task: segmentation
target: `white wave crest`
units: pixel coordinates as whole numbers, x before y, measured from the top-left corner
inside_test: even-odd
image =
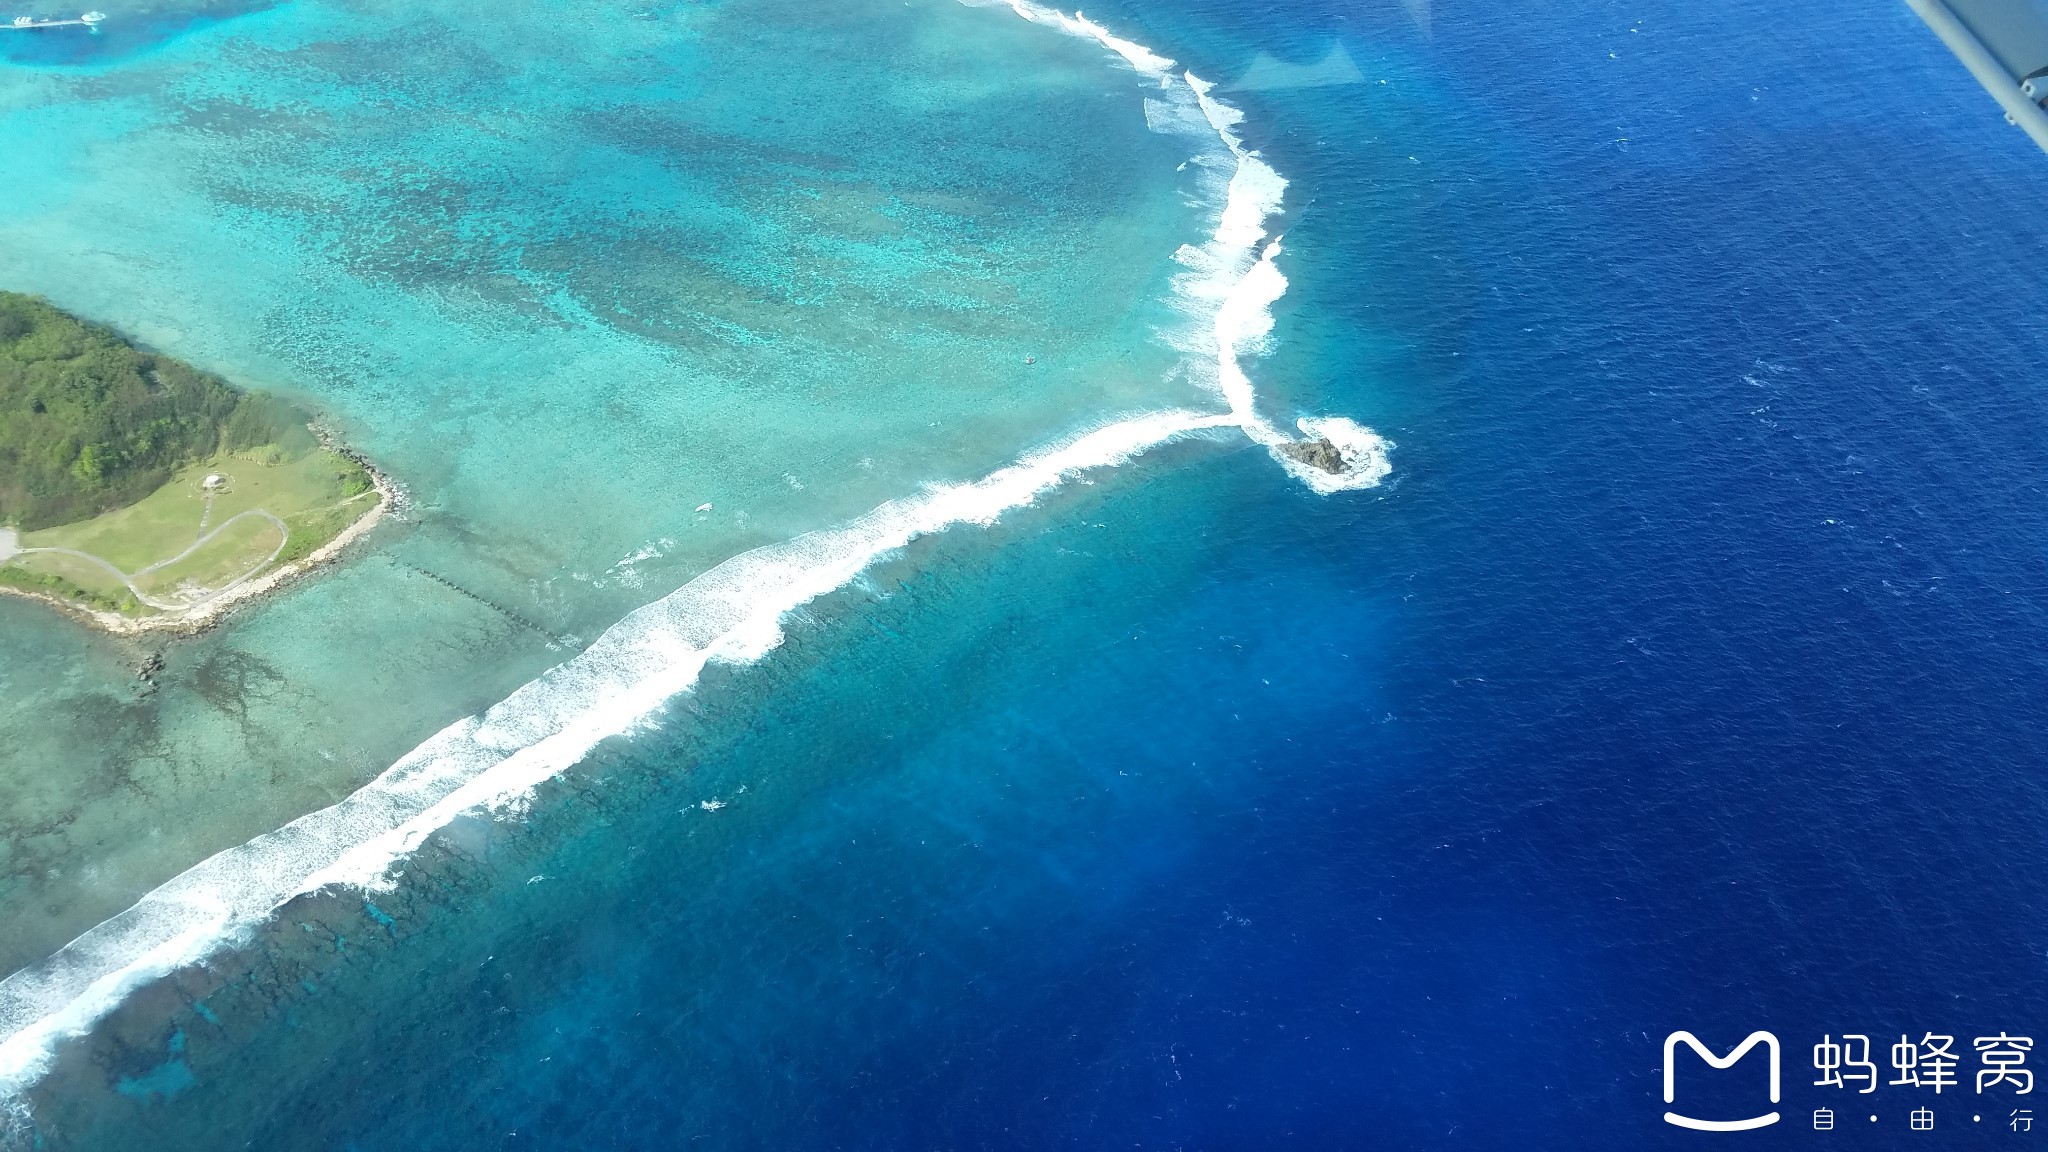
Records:
[[[1127,419],[1095,429],[968,484],[932,487],[916,496],[889,502],[847,524],[738,555],[615,624],[584,652],[529,683],[481,715],[450,725],[347,799],[209,858],[144,896],[136,905],[85,933],[44,963],[0,982],[0,1095],[17,1091],[42,1073],[53,1042],[85,1031],[134,988],[230,946],[291,898],[337,884],[373,892],[391,886],[395,866],[434,832],[468,810],[501,808],[584,758],[602,739],[631,732],[696,681],[707,662],[752,662],[778,645],[785,614],[852,581],[876,561],[921,537],[957,524],[988,524],[1084,471],[1111,467],[1172,439],[1234,423],[1225,415],[1173,410]]]
[[[1122,58],[1140,73],[1157,78],[1163,78],[1175,62],[1153,52],[1142,45],[1115,36],[1102,26],[1088,19],[1078,11],[1069,16],[1057,10],[1024,0],[1008,0],[1008,6],[1025,19],[1083,38],[1095,40]]]
[[[1320,494],[1375,487],[1393,471],[1388,452],[1396,445],[1372,430],[1344,417],[1305,417],[1297,420],[1297,427],[1309,438],[1327,439],[1336,447],[1345,464],[1344,472],[1332,473],[1307,465],[1276,452],[1274,456],[1289,473]]]
[[[600,742],[650,723],[665,703],[694,685],[707,663],[755,661],[779,643],[786,614],[857,579],[865,569],[914,540],[959,524],[988,524],[1085,471],[1115,466],[1168,441],[1207,430],[1235,427],[1270,450],[1290,439],[1262,416],[1240,356],[1262,351],[1287,282],[1275,263],[1281,243],[1267,240],[1266,221],[1279,211],[1287,182],[1236,135],[1243,114],[1209,95],[1213,86],[1186,72],[1176,85],[1171,61],[1090,21],[1021,0],[1006,1],[1024,19],[1098,42],[1159,86],[1163,96],[1145,101],[1152,129],[1197,140],[1218,213],[1213,236],[1174,254],[1186,271],[1174,279],[1177,302],[1192,323],[1172,338],[1191,356],[1190,375],[1215,387],[1229,412],[1162,411],[1111,423],[1030,455],[973,483],[928,488],[842,525],[735,556],[612,626],[590,648],[525,685],[486,712],[446,727],[348,798],[193,866],[40,963],[0,980],[0,1101],[12,1098],[42,1075],[58,1040],[83,1034],[135,988],[233,945],[293,897],[339,884],[373,892],[391,885],[396,867],[430,835],[466,811],[504,809],[583,758]],[[1348,419],[1300,419],[1302,433],[1330,439],[1348,465],[1341,475],[1305,467],[1274,452],[1288,472],[1322,494],[1377,484],[1389,472],[1386,441]]]

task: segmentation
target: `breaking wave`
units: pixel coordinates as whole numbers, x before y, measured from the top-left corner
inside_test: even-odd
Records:
[[[1114,467],[1160,445],[1194,434],[1233,427],[1267,448],[1288,472],[1320,492],[1372,486],[1388,472],[1385,440],[1344,418],[1303,418],[1297,428],[1335,444],[1347,466],[1342,474],[1306,467],[1277,451],[1291,438],[1257,412],[1255,390],[1239,358],[1262,351],[1272,326],[1271,307],[1287,289],[1266,224],[1280,208],[1287,182],[1235,133],[1242,113],[1211,96],[1212,86],[1141,45],[1115,36],[1096,23],[1021,0],[997,0],[1032,22],[1098,42],[1159,89],[1144,105],[1152,129],[1189,138],[1217,219],[1207,241],[1179,249],[1174,301],[1190,323],[1168,336],[1186,355],[1189,375],[1224,401],[1226,412],[1159,411],[1107,424],[1038,451],[975,482],[935,487],[881,506],[851,522],[735,556],[613,625],[590,648],[525,685],[482,714],[451,724],[343,801],[204,860],[39,963],[0,980],[0,1099],[15,1095],[42,1075],[56,1042],[85,1033],[134,989],[231,946],[293,897],[337,885],[377,891],[394,883],[398,865],[431,834],[468,810],[501,809],[581,760],[600,742],[648,724],[712,662],[750,663],[778,646],[787,613],[849,584],[873,564],[917,539],[959,524],[989,524],[1086,471]]]

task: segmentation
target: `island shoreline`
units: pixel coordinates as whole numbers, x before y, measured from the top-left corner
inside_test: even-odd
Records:
[[[316,425],[311,428],[321,447],[347,459],[364,469],[378,498],[375,505],[312,553],[226,590],[188,609],[135,619],[116,612],[91,609],[54,594],[0,584],[0,595],[39,602],[53,607],[72,620],[113,636],[131,637],[160,632],[174,638],[197,636],[213,629],[232,608],[267,595],[337,559],[350,544],[363,537],[405,503],[403,490],[361,453],[341,442],[332,432]]]

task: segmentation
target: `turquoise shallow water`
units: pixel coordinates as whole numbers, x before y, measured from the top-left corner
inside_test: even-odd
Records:
[[[336,569],[192,642],[169,645],[162,690],[144,695],[126,670],[156,644],[110,641],[42,620],[33,606],[0,602],[0,812],[7,833],[0,863],[0,970],[32,961],[187,864],[345,794],[452,719],[480,710],[592,639],[621,615],[743,549],[835,523],[930,482],[974,477],[1053,437],[1138,409],[1217,402],[1187,380],[1166,334],[1189,324],[1170,304],[1174,254],[1211,212],[1185,142],[1148,130],[1139,79],[1098,44],[1032,29],[1007,12],[938,5],[745,3],[712,6],[295,4],[187,26],[160,8],[161,43],[111,41],[102,60],[1,70],[0,279],[232,378],[305,398],[407,488],[409,508]]]
[[[1310,609],[1339,591],[1316,559],[1279,581],[1266,571],[1288,530],[1321,518],[1323,502],[1284,481],[1259,452],[1191,442],[1020,511],[990,530],[960,529],[919,545],[792,623],[788,642],[760,664],[713,674],[662,714],[660,730],[610,744],[545,786],[517,819],[457,819],[414,858],[395,891],[298,900],[248,946],[145,991],[90,1044],[71,1048],[36,1098],[40,1128],[60,1146],[208,1148],[227,1132],[266,1148],[666,1147],[692,1137],[731,1147],[807,1146],[825,1125],[934,1132],[975,1113],[959,1100],[917,1122],[903,1104],[919,1085],[941,1095],[1006,1081],[1005,1053],[1052,1037],[1078,999],[1116,1020],[1119,961],[1105,924],[1152,925],[1180,871],[1231,867],[1296,769],[1328,754],[1305,740],[1248,773],[1247,746],[1278,731],[1339,730],[1355,705],[1312,690],[1370,665],[1376,604],[1255,632],[1225,619],[1234,595],[1270,600],[1275,612]],[[1131,1058],[1085,1041],[1071,1073],[1031,1069],[1026,1080],[1063,1092]],[[1119,685],[1141,689],[1112,724],[1065,727],[1072,708]],[[1016,1126],[1018,1146],[1053,1138],[1056,1122],[1003,1105],[983,1122]],[[1033,940],[1030,964],[1005,971],[1020,934]],[[1374,524],[1376,502],[1362,501],[1356,524]]]
[[[2043,1036],[2048,612],[2037,260],[2048,239],[2014,192],[2036,186],[2043,158],[1903,6],[1834,0],[1628,10],[1597,0],[1503,10],[1404,5],[1120,0],[1090,15],[1220,78],[1322,76],[1341,47],[1359,74],[1340,83],[1226,88],[1248,136],[1290,180],[1275,353],[1252,364],[1270,420],[1344,411],[1400,440],[1387,485],[1323,499],[1234,432],[1186,436],[979,524],[1004,491],[896,494],[874,517],[726,568],[623,622],[559,672],[429,745],[349,810],[399,803],[458,777],[510,783],[497,816],[447,812],[387,885],[302,895],[231,947],[133,989],[18,1100],[41,1148],[1099,1148],[1647,1149],[1716,1141],[1666,1124],[1658,1039],[1682,1027],[1720,1051],[1760,1027],[1784,1043],[1783,1122],[1735,1140],[1760,1147],[2013,1148],[2030,1138],[1997,1123],[2021,1098],[1885,1084],[1868,1099],[1803,1074],[1815,1043],[1847,1032]],[[786,615],[779,649],[729,609],[797,602],[790,571],[866,556],[954,513],[951,522]],[[312,822],[236,849],[253,896],[319,839]],[[1680,1098],[1707,1117],[1759,1102],[1755,1065],[1744,1079],[1685,1069]],[[172,889],[188,926],[243,892],[205,882]],[[730,655],[672,697],[705,632],[729,625]],[[224,633],[310,620],[323,582]],[[20,975],[0,982],[0,1016],[36,990]],[[459,558],[422,511],[414,539]]]

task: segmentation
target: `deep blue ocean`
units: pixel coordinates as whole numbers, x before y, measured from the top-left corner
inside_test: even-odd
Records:
[[[2048,363],[2042,157],[1901,3],[1332,4],[1114,0],[1088,15],[1209,75],[1242,76],[1260,54],[1307,66],[1342,46],[1356,82],[1233,90],[1250,142],[1288,176],[1287,278],[1261,386],[1281,406],[1350,413],[1396,442],[1389,483],[1323,498],[1288,481],[1257,448],[1187,442],[983,528],[939,535],[799,616],[773,658],[713,675],[656,730],[610,744],[537,798],[525,824],[459,823],[390,897],[334,897],[279,924],[219,993],[176,979],[137,998],[94,1058],[111,1093],[48,1113],[94,1147],[316,1149],[1511,1149],[2023,1147],[2048,1139],[2048,1095],[1974,1090],[1976,1036],[2048,1037]],[[1661,1044],[1682,1028],[1720,1052],[1761,1028],[1783,1041],[1782,1122],[1743,1136],[1684,1132],[1663,1123]],[[1890,1086],[1893,1042],[1955,1036],[1959,1087]],[[1712,1075],[1689,1063],[1680,1087],[1708,1115],[1744,1114],[1764,1091],[1754,1063]],[[1814,1044],[1869,1035],[1877,1090],[1815,1086]]]

